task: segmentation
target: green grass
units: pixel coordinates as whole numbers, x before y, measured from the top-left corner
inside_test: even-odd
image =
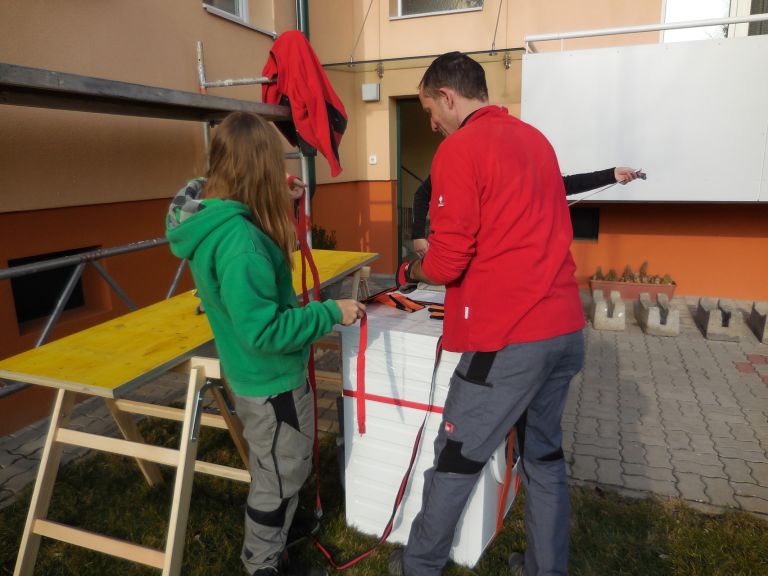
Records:
[[[573,487],[571,575],[682,575],[768,575],[768,523],[746,514],[734,513],[712,516],[699,513],[678,502],[627,499],[610,492]],[[164,469],[166,484],[158,488],[148,488],[132,459],[98,454],[61,468],[50,510],[50,519],[158,548],[163,545],[170,506],[172,483],[171,469]],[[243,574],[239,558],[247,486],[241,483],[199,475],[195,479],[185,545],[183,575],[188,576]],[[320,537],[341,561],[348,560],[371,546],[375,541],[345,526],[342,492],[339,488],[335,443],[328,439],[322,444],[324,517]],[[157,575],[159,571],[65,544],[44,539],[34,573],[49,576]],[[472,571],[451,564],[444,573],[451,576],[507,574],[506,559],[510,551],[524,549],[522,494],[516,501],[503,530]],[[27,489],[12,506],[0,511],[0,575],[12,574],[31,491]],[[238,466],[238,460],[225,432],[204,429],[199,450],[203,459]],[[178,425],[153,421],[142,423],[143,433],[152,444],[177,446]],[[386,573],[386,559],[393,546],[386,545],[371,557],[345,572],[351,576],[380,576]],[[308,543],[297,547],[297,552],[314,565],[323,565],[324,559]],[[309,487],[302,496],[309,507],[313,507],[314,488]]]

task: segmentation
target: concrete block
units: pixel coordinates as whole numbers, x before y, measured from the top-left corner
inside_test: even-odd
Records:
[[[757,337],[760,342],[764,344],[768,344],[768,303],[753,302],[751,312],[748,320],[748,324]]]
[[[649,293],[641,293],[638,300],[635,304],[635,310],[636,318],[643,331],[647,334],[659,336],[675,336],[679,335],[680,329],[680,315],[678,310],[671,309],[669,303],[669,297],[665,294],[658,294],[656,304],[653,303]]]
[[[626,321],[625,306],[620,294],[618,291],[611,291],[609,300],[604,299],[603,290],[595,290],[590,308],[590,316],[594,329],[601,330],[622,331],[625,329]]]
[[[712,340],[739,342],[742,318],[740,313],[730,301],[710,298],[700,298],[694,318],[705,338]]]

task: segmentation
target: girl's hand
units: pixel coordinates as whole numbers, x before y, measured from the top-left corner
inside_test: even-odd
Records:
[[[302,180],[297,177],[287,174],[286,173],[286,178],[288,189],[289,195],[292,200],[297,200],[301,198],[307,186]]]
[[[349,299],[335,300],[342,314],[342,325],[348,326],[354,324],[359,319],[363,317],[365,313],[365,305],[355,300]]]

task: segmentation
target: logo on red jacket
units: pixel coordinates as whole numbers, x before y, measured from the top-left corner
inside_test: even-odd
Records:
[[[444,427],[447,434],[452,434],[454,431],[455,427],[453,423],[446,421]]]
[[[440,195],[438,198],[438,207],[444,207],[444,199],[443,195]]]

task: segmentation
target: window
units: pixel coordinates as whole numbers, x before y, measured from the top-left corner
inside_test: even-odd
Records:
[[[598,239],[599,225],[599,208],[595,207],[571,207],[570,211],[574,240],[591,240],[595,241]]]
[[[484,4],[483,0],[390,0],[390,17],[395,18],[440,14],[456,12],[482,10]]]
[[[768,34],[768,21],[761,21],[759,22],[750,22],[748,29],[748,35],[763,35]],[[750,13],[753,15],[760,14],[764,14],[768,13],[768,0],[752,0]]]
[[[665,11],[665,23],[670,23],[725,18],[731,16],[731,0],[666,0]],[[728,36],[728,25],[716,25],[715,26],[666,30],[663,34],[664,42],[675,42],[679,41],[724,38]]]
[[[246,21],[248,20],[248,0],[204,0],[204,4],[209,12],[217,13],[223,16],[225,15],[232,16],[239,20]]]
[[[49,316],[53,311],[59,298],[77,264],[68,266],[34,273],[10,279],[17,320],[20,325],[24,323]],[[77,254],[94,250],[99,247],[91,247],[81,249],[45,254],[11,260],[7,261],[9,268]],[[82,276],[78,281],[64,309],[68,310],[85,306],[85,299],[82,280]]]

